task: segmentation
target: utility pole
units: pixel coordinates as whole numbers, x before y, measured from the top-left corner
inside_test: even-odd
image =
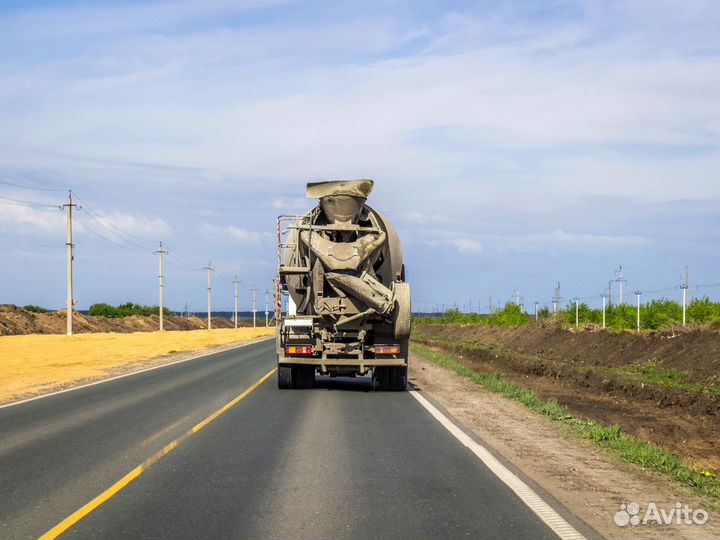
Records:
[[[233,280],[234,286],[234,328],[237,329],[238,327],[238,285],[240,282],[236,274],[234,281]]]
[[[554,313],[555,314],[557,314],[559,306],[559,302],[560,303],[562,299],[560,296],[560,282],[558,282],[557,287],[555,290],[555,294],[553,299]]]
[[[490,294],[489,297],[489,313],[492,314],[493,310],[493,305],[492,294]]]
[[[635,293],[637,297],[637,333],[641,332],[640,331],[641,323],[640,315],[641,301],[641,291],[637,290]]]
[[[623,278],[623,269],[621,264],[619,268],[619,270],[615,272],[618,273],[619,277],[615,280],[619,283],[620,288],[619,295],[619,303],[621,306],[624,302],[623,295],[623,287],[627,280]]]
[[[686,327],[686,318],[688,299],[688,288],[689,284],[688,279],[688,267],[687,265],[684,267],[685,271],[685,280],[683,285],[680,286],[683,291],[683,304],[682,325]]]
[[[268,327],[269,325],[269,291],[270,290],[266,289],[265,294],[265,326]]]
[[[208,330],[211,330],[212,326],[211,324],[212,302],[211,274],[214,269],[211,265],[211,263],[209,260],[208,266],[204,267],[207,271],[207,293],[208,297],[207,302],[207,322]]]
[[[612,304],[612,295],[611,290],[612,280],[609,280],[608,282],[607,297],[608,305]]]
[[[253,292],[252,301],[253,322],[253,327],[256,327],[256,311],[257,313],[256,304],[256,293],[257,289],[253,287],[252,292]]]
[[[515,291],[516,304],[519,308],[520,304],[520,301],[519,286],[516,286]]]
[[[535,300],[534,305],[534,316],[536,322],[538,319],[538,306],[539,302]]]
[[[575,324],[576,330],[579,326],[579,299],[577,296],[575,299],[575,315],[576,315],[575,320]]]
[[[67,210],[67,240],[66,244],[67,250],[67,299],[66,336],[73,336],[73,308],[74,304],[73,291],[73,273],[74,247],[73,240],[72,217],[73,206],[80,209],[72,200],[72,191],[69,189],[67,202],[61,206]]]
[[[606,327],[606,300],[608,296],[608,295],[604,293],[600,296],[602,296],[602,328],[605,329]]]
[[[153,253],[158,254],[159,258],[159,330],[162,331],[164,330],[164,285],[163,262],[163,255],[169,252],[163,250],[162,242],[159,242],[159,249]]]

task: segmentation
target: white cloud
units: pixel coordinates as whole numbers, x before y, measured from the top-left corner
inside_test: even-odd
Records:
[[[53,235],[62,237],[65,233],[66,227],[66,216],[58,209],[35,208],[31,207],[1,204],[0,207],[0,222],[3,232],[12,232],[13,234],[28,235]]]
[[[438,223],[450,221],[449,217],[436,213],[429,214],[419,211],[410,211],[412,212],[407,212],[402,215],[403,218],[408,221],[415,224],[419,224]]]
[[[423,232],[422,241],[427,246],[449,245],[454,247],[459,254],[473,256],[482,254],[488,251],[512,251],[524,253],[530,253],[540,251],[548,252],[591,253],[602,252],[612,249],[624,249],[641,248],[647,246],[652,240],[641,236],[616,235],[581,233],[568,232],[561,230],[529,234],[511,235],[468,234],[468,227],[454,231],[450,230],[428,230]]]
[[[234,226],[219,226],[205,223],[201,225],[200,230],[202,236],[207,239],[218,242],[230,241],[243,244],[256,245],[260,245],[272,242],[273,234],[266,232],[262,232],[252,231]]]
[[[641,236],[633,236],[623,235],[615,236],[603,234],[574,233],[561,230],[556,230],[548,233],[536,233],[527,235],[510,237],[500,237],[495,239],[497,247],[501,249],[505,248],[523,252],[552,250],[578,252],[590,252],[601,250],[624,248],[640,248],[646,246],[651,240]]]
[[[702,224],[697,208],[720,198],[720,60],[718,34],[720,10],[715,2],[659,3],[653,1],[556,3],[529,15],[527,5],[505,3],[448,12],[441,2],[419,11],[412,2],[368,2],[361,12],[348,5],[292,4],[262,12],[263,2],[219,0],[115,4],[58,8],[41,5],[8,9],[0,22],[0,48],[14,51],[0,58],[4,81],[0,89],[0,172],[36,173],[37,185],[65,185],[99,196],[98,209],[132,208],[135,216],[109,213],[114,225],[144,238],[174,233],[178,249],[216,260],[230,240],[247,246],[242,255],[272,262],[274,216],[308,209],[313,203],[302,199],[305,180],[370,177],[378,182],[370,201],[399,227],[410,261],[421,247],[429,258],[448,248],[467,257],[483,257],[489,268],[540,250],[588,255],[612,249],[625,259],[636,255],[651,265],[675,257],[685,260],[686,238],[696,238],[700,250],[714,241],[715,230]],[[27,234],[63,233],[63,215],[33,211],[0,219],[1,228]],[[680,215],[660,220],[658,202],[686,200]],[[506,272],[489,269],[488,282],[505,279]],[[559,272],[540,260],[536,272]],[[572,257],[576,274],[584,259]],[[460,277],[468,270],[448,267]]]
[[[172,232],[172,228],[167,222],[162,219],[156,218],[149,218],[117,212],[107,214],[93,215],[93,217],[98,219],[103,224],[112,229],[119,229],[119,233],[128,236],[151,240],[167,238]],[[94,222],[88,220],[92,227]]]
[[[347,177],[349,171],[366,172],[402,187],[418,181],[424,190],[468,187],[476,181],[487,189],[510,174],[551,194],[612,193],[623,183],[638,196],[670,199],[688,191],[698,198],[720,195],[720,180],[697,173],[716,170],[720,124],[713,114],[720,84],[720,61],[713,55],[682,55],[652,46],[657,36],[638,25],[619,41],[604,37],[591,21],[545,24],[540,39],[530,23],[455,15],[437,29],[421,54],[376,59],[359,44],[382,43],[381,50],[391,50],[413,36],[428,34],[421,24],[400,24],[383,17],[322,24],[322,33],[312,24],[296,27],[210,28],[168,37],[148,31],[102,42],[101,55],[82,56],[5,73],[3,94],[16,100],[20,94],[33,102],[32,114],[23,109],[6,110],[5,159],[18,164],[21,149],[33,148],[31,160],[61,147],[67,155],[92,156],[102,160],[185,166],[230,176],[241,169],[246,177],[286,183],[300,178]],[[680,147],[705,144],[717,152],[672,158],[672,152],[656,151],[663,158],[627,159],[634,143]],[[370,59],[339,63],[328,59],[326,54],[357,55],[361,49]],[[626,149],[626,155],[610,156],[605,148],[610,143]],[[262,61],[243,56],[243,51],[261,51]],[[538,158],[523,164],[521,156],[534,153]],[[182,4],[179,13],[199,11]],[[442,187],[426,184],[442,179]],[[599,179],[601,169],[613,172]],[[441,138],[439,129],[454,135]]]
[[[280,198],[272,200],[271,204],[272,208],[282,211],[288,211],[296,213],[304,213],[315,203],[305,198],[295,197],[293,198]]]
[[[483,247],[481,242],[477,240],[465,237],[461,237],[450,240],[450,243],[457,249],[459,253],[463,254],[478,255],[483,252]]]

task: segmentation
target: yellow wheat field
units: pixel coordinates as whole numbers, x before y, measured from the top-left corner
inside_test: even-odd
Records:
[[[183,331],[116,333],[87,333],[69,337],[62,335],[32,335],[0,336],[0,403],[69,386],[74,382],[91,380],[158,363],[150,360],[173,353],[196,350],[273,335],[274,328],[250,328]]]

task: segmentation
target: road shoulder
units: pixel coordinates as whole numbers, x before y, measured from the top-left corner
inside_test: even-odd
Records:
[[[510,400],[488,392],[468,379],[426,361],[416,355],[411,360],[410,380],[420,390],[428,394],[493,450],[502,456],[531,480],[538,484],[581,520],[607,538],[697,538],[720,537],[720,528],[713,518],[712,503],[699,497],[683,487],[629,464],[618,461],[604,451],[563,431],[562,427]],[[677,502],[696,508],[706,508],[710,513],[710,520],[704,525],[646,525],[618,527],[613,520],[622,503],[638,502],[644,509],[651,502],[664,509],[674,508]]]

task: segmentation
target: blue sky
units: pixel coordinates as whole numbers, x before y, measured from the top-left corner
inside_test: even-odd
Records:
[[[162,239],[170,251],[166,295],[170,307],[204,309],[206,263],[216,264],[215,307],[231,308],[233,274],[243,281],[241,307],[250,307],[249,287],[267,288],[275,274],[274,230],[276,214],[308,210],[303,187],[308,180],[367,177],[377,180],[370,202],[393,219],[403,238],[416,308],[477,304],[509,300],[518,285],[526,306],[548,303],[558,280],[565,300],[578,295],[595,305],[618,265],[623,264],[628,290],[643,289],[647,297],[676,296],[683,265],[690,265],[691,293],[719,296],[720,262],[720,7],[716,2],[430,2],[408,1],[322,2],[208,0],[203,2],[2,2],[0,12],[0,181],[35,187],[72,188],[87,206],[77,214],[76,296],[80,309],[99,301],[156,302],[154,241]],[[0,302],[61,307],[65,297],[64,226],[62,212],[53,208],[0,204]],[[0,183],[0,196],[46,204],[61,204],[62,192],[25,190]]]

